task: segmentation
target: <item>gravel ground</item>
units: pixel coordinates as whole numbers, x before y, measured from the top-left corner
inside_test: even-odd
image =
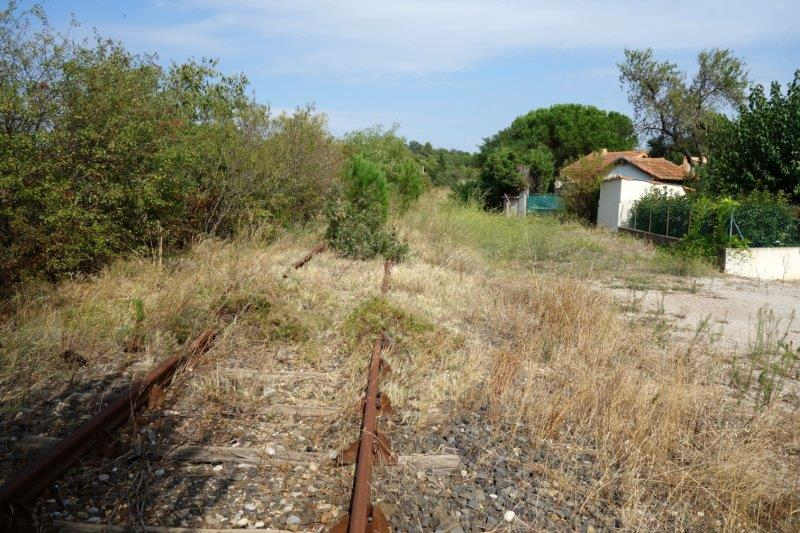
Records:
[[[786,333],[786,340],[800,347],[800,282],[766,282],[730,276],[696,279],[691,286],[672,290],[667,283],[662,283],[657,280],[638,288],[605,288],[624,305],[634,304],[640,312],[663,316],[686,336],[691,337],[702,322],[707,321],[709,330],[723,348],[739,353],[747,351],[754,341],[759,319],[759,311],[772,313],[773,324],[782,333]]]
[[[358,435],[359,410],[339,396],[339,378],[333,369],[325,379],[255,379],[235,385],[240,401],[218,401],[201,386],[190,392],[175,385],[168,389],[160,408],[145,412],[113,439],[112,454],[92,454],[80,462],[37,502],[38,515],[43,524],[56,520],[136,526],[148,525],[207,528],[269,528],[307,531],[328,528],[348,507],[353,467],[334,467],[330,454]],[[574,454],[574,464],[560,464],[557,453],[505,428],[493,426],[483,410],[420,428],[412,423],[417,413],[397,413],[383,424],[396,454],[459,454],[463,467],[448,474],[416,471],[408,467],[378,467],[373,475],[375,501],[380,501],[395,531],[602,531],[621,525],[612,505],[585,502],[591,481],[596,479],[590,455]],[[35,416],[34,409],[20,418],[2,422],[15,435],[61,436],[90,415],[79,410],[108,384],[118,388],[131,376],[117,373],[105,380],[89,380],[38,406],[51,416]],[[193,465],[174,461],[155,451],[189,444],[262,449],[265,453],[291,451],[318,453],[321,461],[304,464],[243,464],[229,463]],[[263,415],[267,407],[276,402],[343,407],[344,416],[312,417]],[[7,471],[22,464],[26,454],[8,438],[2,442],[15,461],[2,461]],[[190,383],[218,380],[216,367],[196,368]],[[297,361],[285,356],[276,371],[298,371]],[[244,366],[243,361],[226,361],[227,365]]]
[[[460,416],[420,434],[409,429],[400,439],[402,428],[394,428],[392,432],[396,447],[458,454],[462,460],[461,470],[444,477],[420,472],[384,469],[376,478],[377,491],[396,531],[439,531],[443,532],[512,531],[598,531],[615,529],[622,524],[613,506],[585,499],[592,481],[597,478],[591,455],[580,453],[571,454],[572,464],[563,464],[558,455],[544,443],[532,443],[526,435],[514,434],[513,429],[493,425],[484,410]]]

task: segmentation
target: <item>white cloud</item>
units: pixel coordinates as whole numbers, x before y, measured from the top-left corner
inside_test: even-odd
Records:
[[[800,8],[792,2],[770,4],[763,2],[698,1],[655,4],[635,1],[609,2],[578,1],[542,2],[471,0],[348,1],[315,0],[183,0],[177,4],[189,21],[179,24],[151,26],[132,32],[153,46],[171,46],[196,55],[220,55],[221,51],[253,49],[263,42],[264,69],[286,73],[341,73],[394,74],[448,72],[464,69],[507,52],[541,49],[574,49],[638,47],[651,46],[658,49],[694,49],[713,46],[732,47],[797,38],[795,22],[800,19]]]

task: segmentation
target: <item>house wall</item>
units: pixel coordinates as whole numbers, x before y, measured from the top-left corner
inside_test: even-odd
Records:
[[[670,194],[681,196],[685,194],[683,187],[678,185],[659,183],[653,182],[651,177],[632,165],[620,164],[613,167],[609,172],[601,187],[597,222],[598,226],[606,227],[615,231],[621,226],[626,226],[633,204],[649,192],[656,189],[660,189]]]
[[[725,253],[725,260],[724,271],[729,274],[765,280],[800,280],[800,247],[766,247],[762,248],[736,249],[726,248]]]
[[[606,176],[624,176],[633,179],[642,181],[651,182],[653,178],[636,167],[629,164],[617,164],[607,172]]]
[[[623,180],[616,179],[604,181],[601,185],[600,194],[598,205],[597,225],[615,230],[619,225],[619,208],[621,192],[621,184]]]

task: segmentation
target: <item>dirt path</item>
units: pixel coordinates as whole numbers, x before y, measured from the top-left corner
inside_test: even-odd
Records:
[[[676,325],[680,332],[691,338],[701,325],[706,327],[722,347],[738,352],[746,351],[757,339],[757,332],[760,326],[765,334],[785,336],[795,346],[800,345],[800,283],[764,282],[729,276],[710,278],[700,278],[686,290],[651,288],[609,288],[616,300],[632,312],[656,319],[662,317]]]

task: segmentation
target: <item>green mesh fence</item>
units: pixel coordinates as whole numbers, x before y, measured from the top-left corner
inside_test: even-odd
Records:
[[[529,195],[527,201],[527,213],[553,213],[562,210],[564,206],[563,198],[557,195],[551,194],[540,194],[536,195]]]

